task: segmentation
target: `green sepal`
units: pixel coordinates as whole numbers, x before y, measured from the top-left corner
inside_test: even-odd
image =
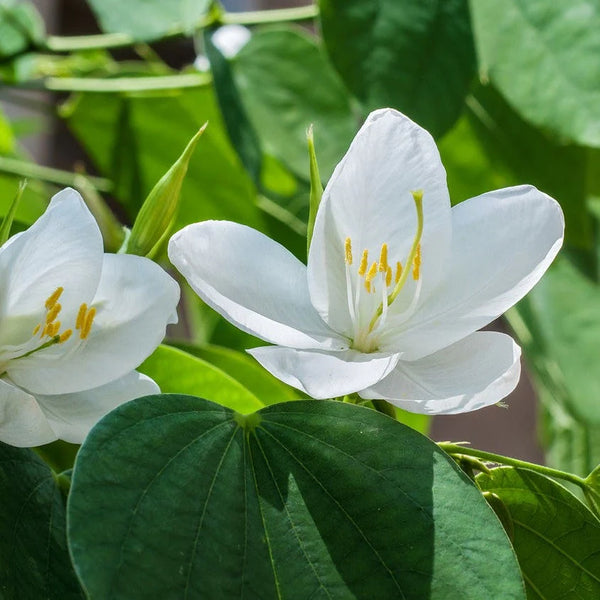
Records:
[[[153,188],[144,202],[136,218],[129,237],[126,253],[147,256],[153,254],[168,234],[176,216],[179,203],[181,189],[184,177],[187,171],[188,165],[198,140],[206,129],[207,123],[205,123],[190,141],[181,155],[177,160]]]

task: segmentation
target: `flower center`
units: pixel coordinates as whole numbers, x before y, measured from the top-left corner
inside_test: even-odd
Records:
[[[27,357],[55,345],[64,343],[73,336],[73,328],[64,329],[59,319],[62,308],[59,300],[64,290],[64,287],[58,287],[46,300],[44,305],[45,315],[41,322],[35,326],[29,340],[23,344],[3,348],[0,354],[0,376],[4,371],[9,361]],[[95,307],[89,307],[84,303],[80,305],[74,328],[79,334],[79,343],[87,339],[91,331],[96,311]]]
[[[411,274],[413,280],[417,283],[412,301],[404,313],[410,313],[414,309],[420,290],[421,247],[420,243],[423,229],[423,210],[422,206],[423,190],[411,192],[415,203],[417,218],[417,229],[410,249],[403,266],[401,261],[396,262],[394,268],[388,263],[388,243],[382,243],[379,254],[379,260],[374,261],[369,265],[369,253],[367,248],[363,250],[356,275],[352,274],[353,258],[351,237],[346,237],[344,246],[348,307],[353,326],[353,333],[351,347],[362,352],[369,353],[378,350],[380,336],[384,328],[388,312],[388,307],[396,300]]]

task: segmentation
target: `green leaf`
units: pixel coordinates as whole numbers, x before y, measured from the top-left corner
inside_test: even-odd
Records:
[[[349,88],[363,104],[366,111],[387,106],[397,108],[415,120],[437,137],[449,129],[459,116],[475,69],[475,58],[467,0],[450,0],[430,2],[419,0],[319,0],[321,21],[324,41],[333,63]]]
[[[190,161],[188,171],[182,186],[180,206],[174,230],[193,222],[208,219],[225,219],[237,221],[264,230],[262,215],[255,204],[255,190],[228,141],[211,88],[177,92],[166,96],[145,95],[139,96],[104,95],[84,94],[61,111],[72,130],[85,147],[101,172],[115,180],[116,196],[123,202],[132,220],[158,179],[170,168],[191,137],[207,120],[209,124]]]
[[[273,405],[245,418],[200,398],[172,395],[136,400],[116,409],[91,432],[79,454],[69,504],[69,539],[76,569],[91,596],[105,599],[168,598],[290,598],[379,598],[480,600],[484,598],[524,599],[524,590],[516,560],[500,523],[474,486],[433,442],[389,418],[362,407],[327,401],[303,401]]]
[[[284,401],[297,399],[302,397],[302,393],[290,387],[274,377],[253,358],[246,353],[215,345],[207,345],[200,347],[188,345],[176,344],[180,348],[222,370],[243,385],[258,398],[265,405],[269,405]]]
[[[513,525],[513,544],[524,575],[529,599],[554,600],[572,598],[583,600],[596,600],[600,595],[600,521],[572,494],[562,486],[550,479],[532,471],[507,467],[492,469],[490,474],[479,474],[475,480],[481,488],[497,495],[509,512]]]
[[[587,208],[587,187],[589,160],[587,149],[572,145],[562,144],[526,123],[517,115],[492,86],[478,86],[468,101],[468,114],[470,123],[494,166],[499,163],[499,170],[511,173],[511,184],[532,184],[557,199],[564,211],[566,223],[566,241],[572,246],[590,250],[593,244],[592,223]]]
[[[15,2],[11,0],[0,0],[0,58],[5,58],[26,51],[30,46],[41,42],[44,37],[44,23],[36,8],[29,2]]]
[[[210,4],[209,0],[170,0],[166,2],[162,0],[129,0],[125,2],[118,0],[87,0],[96,16],[103,31],[109,33],[123,33],[131,35],[136,40],[150,40],[159,38],[174,31],[192,32],[194,26],[198,24],[207,11]]]
[[[4,600],[71,600],[84,598],[70,561],[65,533],[66,517],[65,501],[56,477],[44,462],[28,449],[16,448],[0,443],[0,597]]]
[[[306,133],[309,126],[313,124],[321,176],[327,180],[347,149],[355,133],[357,124],[351,110],[349,98],[339,78],[312,37],[298,30],[278,27],[257,31],[239,53],[232,64],[234,76],[249,117],[259,137],[265,152],[280,160],[297,175],[308,181],[309,175],[309,161],[306,149]]]
[[[598,425],[600,421],[600,404],[597,400],[600,395],[600,372],[598,368],[598,341],[600,337],[600,287],[585,277],[564,258],[556,261],[542,279],[519,306],[519,313],[533,328],[536,346],[531,349],[543,354],[546,361],[551,361],[558,384],[566,388],[570,400],[569,411],[580,420]]]
[[[222,370],[199,358],[176,348],[161,345],[155,351],[137,370],[152,378],[159,386],[163,393],[177,392],[186,394],[208,396],[215,402],[242,413],[249,413],[262,408],[265,404],[239,382]]]
[[[234,81],[229,61],[212,42],[213,29],[205,29],[203,39],[207,58],[209,59],[217,98],[229,137],[243,164],[255,183],[259,185],[262,168],[262,152],[259,140],[256,132],[249,121],[237,88]]]
[[[473,0],[471,6],[476,43],[482,69],[521,116],[535,125],[551,131],[572,141],[585,145],[600,146],[600,32],[600,14],[596,0],[574,0],[570,2],[549,2],[545,0]]]

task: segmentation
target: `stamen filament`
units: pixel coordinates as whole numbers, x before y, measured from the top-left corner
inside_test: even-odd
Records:
[[[407,267],[412,264],[414,265],[415,258],[420,250],[420,242],[423,230],[423,190],[411,191],[413,197],[417,214],[417,229],[406,263]],[[383,312],[384,305],[389,306],[396,298],[404,286],[410,272],[409,268],[402,269],[402,271],[391,294],[378,306],[373,317],[370,322],[368,331],[372,332]]]
[[[423,190],[411,192],[414,200],[417,214],[417,231],[410,251],[406,262],[407,266],[413,263],[414,260],[419,248],[423,229],[423,205],[422,201],[423,197]],[[409,273],[409,269],[407,268],[403,270],[403,271],[392,292],[388,298],[388,305],[392,303],[398,295],[405,283]]]

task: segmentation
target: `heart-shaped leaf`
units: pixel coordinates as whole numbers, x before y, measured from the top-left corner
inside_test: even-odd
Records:
[[[76,569],[92,598],[197,598],[403,598],[407,600],[499,598],[524,600],[524,588],[513,551],[499,522],[479,492],[437,445],[413,430],[372,410],[338,402],[302,401],[273,405],[246,417],[202,399],[187,396],[166,395],[134,400],[108,415],[92,430],[78,456],[69,504],[69,538]]]

